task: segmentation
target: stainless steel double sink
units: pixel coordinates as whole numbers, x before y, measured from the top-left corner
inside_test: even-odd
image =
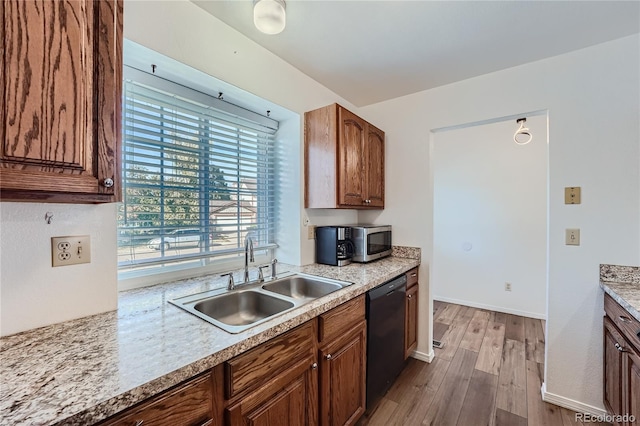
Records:
[[[215,290],[174,299],[168,302],[205,320],[230,333],[239,333],[292,310],[309,302],[352,284],[352,283],[298,273],[279,278],[263,283],[257,283],[241,285],[239,289],[226,291]]]

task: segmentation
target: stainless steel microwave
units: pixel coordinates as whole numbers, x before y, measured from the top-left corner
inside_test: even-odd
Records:
[[[375,225],[369,224],[367,225],[351,225],[351,237],[354,247],[352,261],[357,262],[364,263],[385,257],[390,255],[392,250],[392,233],[390,225]]]

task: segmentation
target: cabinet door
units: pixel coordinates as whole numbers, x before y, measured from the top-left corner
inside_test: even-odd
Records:
[[[628,366],[626,370],[628,375],[625,400],[628,408],[624,411],[629,414],[629,418],[633,417],[636,422],[629,422],[628,425],[636,425],[640,424],[640,354],[629,347],[627,354],[627,362]]]
[[[364,153],[365,139],[365,121],[349,111],[339,107],[338,112],[339,131],[338,138],[338,204],[341,206],[363,206],[365,198],[365,174],[366,174]]]
[[[613,414],[620,415],[624,414],[622,404],[622,385],[623,377],[622,373],[623,361],[623,352],[618,350],[618,345],[622,344],[624,340],[608,317],[604,317],[604,403],[606,408]]]
[[[260,388],[244,397],[226,409],[227,423],[232,426],[248,425],[255,426],[269,425],[288,426],[317,425],[317,366],[313,355],[308,355],[285,371],[268,382]]]
[[[4,90],[0,113],[0,190],[3,200],[20,199],[63,201],[114,201],[114,194],[119,194],[118,157],[120,123],[122,48],[122,0],[77,0],[71,1],[53,0],[39,1],[5,0],[0,5],[0,15],[3,20],[2,70],[0,74],[0,90]]]
[[[385,186],[384,163],[384,144],[385,136],[384,132],[369,124],[367,125],[366,166],[367,170],[366,193],[366,205],[370,207],[384,207],[384,190]]]
[[[350,332],[342,337],[327,345],[320,351],[321,361],[321,377],[320,400],[321,425],[326,426],[350,425],[355,424],[365,411],[366,402],[366,323],[364,320]]]
[[[417,346],[417,336],[418,314],[418,284],[414,285],[406,291],[406,314],[405,327],[405,358],[406,360]]]

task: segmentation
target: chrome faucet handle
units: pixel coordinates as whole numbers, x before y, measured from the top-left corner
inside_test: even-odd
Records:
[[[274,279],[277,277],[277,271],[276,266],[278,262],[279,261],[275,258],[274,258],[271,263],[271,278]]]
[[[258,267],[258,273],[259,271],[258,280],[259,283],[263,283],[264,281],[263,267],[264,268],[270,267],[270,265],[268,263],[267,265],[263,265]]]
[[[233,290],[235,289],[235,285],[232,272],[229,273],[221,274],[220,277],[228,276],[227,290]]]

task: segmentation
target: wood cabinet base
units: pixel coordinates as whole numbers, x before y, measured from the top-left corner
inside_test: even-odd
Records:
[[[603,395],[603,402],[610,414],[614,415],[613,422],[617,425],[628,426],[640,424],[640,348],[636,341],[640,343],[640,322],[631,317],[622,307],[609,296],[605,294],[604,336],[603,341],[604,350]],[[630,419],[635,419],[634,423]]]

